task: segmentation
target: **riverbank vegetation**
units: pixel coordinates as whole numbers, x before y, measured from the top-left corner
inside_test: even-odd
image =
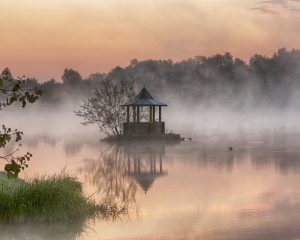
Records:
[[[26,181],[16,178],[8,178],[5,172],[0,175],[0,221],[5,222],[29,222],[27,221],[50,222],[61,221],[65,222],[80,221],[98,217],[107,219],[108,218],[114,218],[125,212],[125,208],[120,208],[115,204],[105,200],[103,203],[98,203],[94,200],[86,196],[83,191],[82,185],[77,178],[64,174],[55,175],[50,177],[42,177],[36,178]]]

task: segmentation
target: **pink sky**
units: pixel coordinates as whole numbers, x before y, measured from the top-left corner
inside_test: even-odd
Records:
[[[0,20],[1,39],[0,50],[0,68],[9,67],[15,76],[20,75],[35,77],[40,81],[45,81],[51,78],[59,79],[65,67],[76,68],[84,77],[94,72],[105,72],[118,65],[126,66],[131,59],[171,59],[175,61],[199,55],[210,55],[229,51],[236,57],[240,57],[246,60],[255,53],[270,55],[279,48],[283,47],[292,48],[300,48],[300,2],[296,0],[271,0],[267,1],[247,0],[151,0],[147,1],[131,0],[112,0],[108,1],[100,0],[53,0],[49,1],[27,0],[2,0],[0,4],[1,9]]]

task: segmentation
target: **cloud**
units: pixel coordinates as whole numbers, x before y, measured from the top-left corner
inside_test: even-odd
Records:
[[[261,14],[280,15],[285,12],[299,12],[300,10],[300,0],[265,0],[256,2],[256,3],[257,6],[250,9],[251,10],[255,10],[261,13]]]
[[[268,6],[265,5],[261,6],[249,9],[252,10],[257,11],[261,13],[262,14],[278,15],[280,15],[280,12],[274,10]]]

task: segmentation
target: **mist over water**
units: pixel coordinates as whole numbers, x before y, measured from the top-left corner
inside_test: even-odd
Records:
[[[19,147],[24,151],[30,151],[34,155],[29,167],[21,176],[26,179],[38,175],[58,173],[63,170],[79,178],[83,183],[85,193],[98,199],[110,198],[129,208],[129,213],[113,222],[98,220],[90,222],[86,225],[81,223],[73,226],[50,224],[17,224],[8,227],[0,224],[0,231],[4,239],[82,239],[209,239],[220,240],[281,239],[292,240],[300,237],[300,193],[299,189],[300,165],[299,89],[297,64],[291,66],[290,72],[284,68],[274,73],[280,64],[280,59],[292,58],[291,62],[296,63],[299,56],[299,51],[282,51],[270,59],[257,56],[250,65],[231,59],[227,54],[204,59],[196,58],[177,63],[166,61],[134,61],[126,68],[116,68],[106,75],[94,75],[88,79],[83,80],[77,72],[67,71],[72,77],[62,83],[49,82],[47,87],[43,84],[45,95],[37,103],[22,109],[15,107],[1,111],[1,123],[24,131],[22,146],[11,144],[5,148],[6,154]],[[82,126],[80,118],[74,114],[84,99],[91,96],[95,87],[106,77],[110,77],[115,81],[124,78],[132,78],[135,82],[137,92],[142,85],[146,84],[153,97],[166,103],[168,107],[162,109],[162,117],[168,132],[180,133],[182,137],[192,137],[192,142],[186,141],[175,144],[143,142],[137,143],[109,144],[99,140],[105,136],[99,132],[96,126]],[[250,74],[256,66],[257,71],[251,76],[245,74]],[[236,82],[238,78],[243,82]]]
[[[64,169],[78,177],[84,184],[85,191],[97,198],[109,197],[129,206],[129,215],[112,222],[98,221],[89,223],[89,227],[81,226],[58,226],[54,224],[34,225],[29,224],[4,227],[2,232],[6,239],[46,239],[159,239],[163,238],[176,239],[283,239],[294,239],[300,236],[299,227],[300,196],[299,187],[300,159],[300,135],[296,133],[288,133],[283,128],[271,131],[266,130],[252,134],[201,134],[191,142],[187,141],[171,145],[163,143],[128,143],[113,145],[101,142],[92,135],[75,134],[58,137],[50,134],[26,136],[22,146],[34,154],[33,160],[23,176],[27,179],[36,174],[52,174]],[[140,164],[140,174],[135,169]],[[234,151],[229,151],[228,146],[232,146]],[[148,175],[151,171],[151,165],[154,173]]]
[[[98,129],[90,127],[84,127],[79,124],[82,119],[75,116],[73,112],[78,110],[83,100],[93,96],[95,90],[106,79],[116,82],[126,80],[134,81],[136,93],[140,90],[142,86],[146,86],[154,98],[166,103],[169,107],[163,108],[162,115],[168,131],[178,132],[191,137],[200,134],[225,133],[238,134],[242,131],[248,133],[259,132],[264,129],[269,130],[283,128],[288,132],[294,132],[299,130],[300,86],[300,54],[299,50],[287,50],[283,48],[274,53],[273,57],[267,57],[255,53],[247,63],[243,59],[235,58],[230,53],[218,54],[211,56],[198,56],[177,62],[170,60],[151,60],[139,61],[134,59],[125,67],[116,67],[106,73],[93,73],[89,76],[84,78],[74,69],[66,68],[62,75],[61,80],[50,80],[41,84],[33,78],[26,83],[30,87],[37,86],[43,90],[43,94],[38,103],[21,110],[17,108],[11,109],[7,112],[1,112],[1,119],[8,123],[19,127],[25,131],[29,128],[31,133],[45,131],[54,134],[72,133],[76,132],[86,134],[96,133]]]
[[[217,134],[238,135],[243,134],[252,135],[259,134],[263,132],[275,132],[279,130],[288,133],[295,133],[300,132],[300,127],[298,119],[300,118],[299,112],[294,109],[273,110],[268,108],[260,108],[250,111],[245,110],[235,111],[219,106],[206,107],[201,105],[193,104],[184,106],[169,99],[168,107],[162,108],[162,121],[166,121],[166,131],[180,134],[184,137],[194,137],[207,136]],[[77,102],[67,103],[53,107],[46,108],[42,105],[37,105],[22,109],[17,109],[4,110],[1,114],[1,119],[3,123],[12,128],[21,129],[25,135],[25,139],[31,136],[42,135],[44,134],[59,137],[57,138],[72,136],[77,134],[83,138],[90,136],[100,139],[106,136],[99,131],[96,125],[83,126],[79,117],[75,116],[74,111],[78,109],[81,102],[79,99]]]

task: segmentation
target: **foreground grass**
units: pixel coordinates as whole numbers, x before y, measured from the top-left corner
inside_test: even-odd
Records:
[[[29,181],[25,181],[18,179],[8,179],[6,175],[2,173],[0,176],[0,221],[11,222],[22,222],[34,220],[51,222],[56,221],[84,221],[87,219],[94,218],[99,216],[103,218],[113,218],[126,210],[124,209],[119,209],[117,205],[107,201],[100,204],[85,196],[83,192],[82,185],[77,178],[64,174],[47,177],[36,178]]]

